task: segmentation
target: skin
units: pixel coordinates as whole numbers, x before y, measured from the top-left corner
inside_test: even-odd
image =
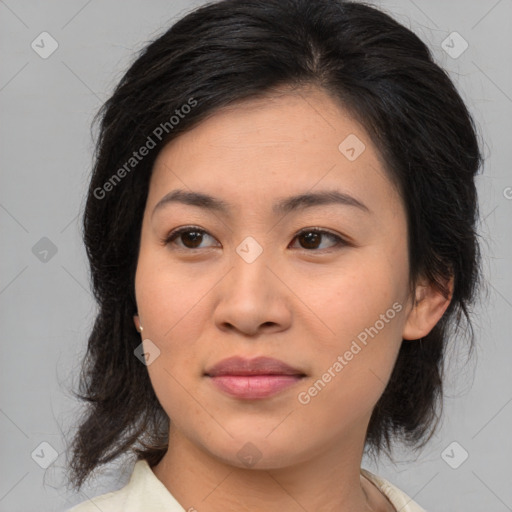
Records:
[[[408,278],[407,224],[403,202],[365,130],[323,90],[310,88],[295,92],[284,89],[263,99],[253,99],[225,108],[169,143],[160,153],[154,165],[143,221],[135,287],[138,310],[134,323],[143,326],[142,340],[150,340],[161,352],[147,368],[159,401],[171,420],[168,452],[153,471],[186,510],[212,511],[389,511],[395,508],[360,472],[365,436],[371,414],[391,374],[402,339],[419,339],[432,329],[450,303],[424,280],[412,291]],[[231,355],[275,357],[302,371],[307,376],[292,387],[266,399],[244,400],[230,397],[218,390],[204,374],[207,368]],[[396,303],[403,307],[306,406],[298,401],[298,393],[308,390],[350,347],[357,335],[376,323]],[[299,209],[285,215],[272,213],[273,202],[286,197],[321,190],[337,190],[358,199],[369,210],[336,203]],[[231,214],[210,211],[197,206],[170,202],[154,211],[156,205],[168,192],[178,189],[210,194],[231,204]],[[350,134],[355,134],[367,148],[352,162],[337,147]],[[250,264],[235,251],[247,236],[253,237],[264,251]],[[325,234],[310,246],[298,232],[313,227],[324,229],[350,242],[339,245]],[[167,244],[164,240],[175,228],[191,225],[207,232],[195,243],[186,234]],[[249,468],[236,455],[249,442],[257,448],[260,459]]]

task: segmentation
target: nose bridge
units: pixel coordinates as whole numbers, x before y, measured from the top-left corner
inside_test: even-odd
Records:
[[[235,249],[232,260],[232,278],[235,288],[237,287],[251,293],[268,293],[270,284],[268,278],[269,270],[267,267],[270,263],[269,259],[270,251],[263,248],[263,241],[261,244],[252,236],[246,236]]]
[[[254,237],[248,236],[236,248],[230,262],[230,271],[218,290],[218,299],[214,316],[216,324],[221,328],[229,326],[247,334],[254,334],[262,327],[276,329],[282,329],[289,325],[291,317],[289,305],[285,296],[286,290],[270,269],[274,262],[270,251],[266,251]]]

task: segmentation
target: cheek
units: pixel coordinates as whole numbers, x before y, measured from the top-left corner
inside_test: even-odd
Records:
[[[382,326],[381,315],[384,315],[385,329],[378,329],[388,332],[392,330],[394,334],[400,333],[402,317],[397,309],[406,309],[403,304],[407,291],[407,259],[400,250],[392,257],[383,257],[379,250],[371,251],[355,252],[344,260],[341,264],[322,274],[304,273],[308,277],[294,278],[296,292],[316,315],[324,326],[325,336],[322,336],[328,347],[339,348],[340,340],[351,340],[378,322],[378,327]],[[391,308],[394,303],[399,303],[402,307]]]
[[[169,417],[176,418],[200,416],[200,410],[195,411],[196,403],[189,398],[189,393],[193,392],[190,383],[193,372],[201,369],[195,359],[197,351],[194,340],[198,340],[202,327],[202,305],[200,299],[206,293],[200,279],[193,279],[179,272],[170,272],[165,263],[157,260],[152,253],[140,252],[135,281],[138,312],[144,329],[143,338],[154,343],[160,352],[158,356],[147,368],[152,386],[159,401]],[[183,385],[189,392],[184,392]]]
[[[194,315],[202,297],[206,291],[202,289],[208,286],[206,282],[196,275],[187,275],[191,272],[180,272],[179,269],[169,267],[169,263],[161,252],[143,248],[140,253],[135,280],[136,297],[139,315],[144,326],[144,336],[150,336],[161,342],[173,337],[174,333],[186,324],[188,329],[196,325],[190,321],[190,316]]]
[[[301,404],[310,404],[318,423],[327,429],[335,421],[338,425],[337,429],[342,429],[350,422],[359,420],[363,421],[372,410],[384,391],[391,374],[402,341],[403,307],[399,301],[393,302],[387,294],[377,295],[373,293],[368,296],[365,301],[355,299],[350,301],[343,298],[331,311],[331,316],[326,318],[336,334],[321,338],[312,355],[315,359],[314,373],[308,383],[308,388],[300,389],[304,393],[298,397]]]
[[[317,312],[325,328],[318,327],[318,331],[326,334],[314,337],[317,360],[313,382],[318,382],[310,392],[323,396],[316,404],[327,412],[329,399],[343,407],[348,404],[362,414],[373,407],[382,393],[389,378],[401,344],[405,310],[404,298],[406,294],[408,281],[408,270],[406,254],[404,250],[397,250],[393,257],[383,257],[382,251],[367,251],[345,261],[344,267],[321,278],[315,287],[309,287],[308,299],[311,309]],[[304,286],[301,292],[306,295],[308,287]],[[330,390],[323,394],[324,387]]]
[[[135,282],[138,311],[144,328],[143,337],[152,341],[160,351],[159,357],[147,368],[157,395],[170,393],[174,395],[179,394],[180,387],[176,381],[184,384],[201,376],[203,359],[208,356],[212,347],[198,347],[202,335],[212,317],[209,293],[219,279],[211,272],[192,265],[181,269],[175,263],[171,266],[164,253],[148,250],[142,250],[139,257]]]

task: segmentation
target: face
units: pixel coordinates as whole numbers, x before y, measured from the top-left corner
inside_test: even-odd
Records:
[[[144,349],[152,355],[147,369],[157,397],[171,420],[171,428],[212,456],[242,468],[241,454],[253,451],[261,468],[276,468],[298,463],[354,439],[363,441],[371,412],[389,379],[412,309],[409,288],[406,214],[402,202],[366,132],[322,90],[312,89],[296,94],[289,93],[242,103],[221,111],[165,146],[155,162],[144,216],[136,278],[137,319],[143,326]],[[232,355],[249,360],[262,356],[279,360],[295,370],[295,375],[245,376],[214,377],[206,375],[213,366]],[[214,199],[206,200],[187,194],[204,194]]]

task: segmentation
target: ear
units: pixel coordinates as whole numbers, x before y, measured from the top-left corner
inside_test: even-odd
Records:
[[[138,314],[137,314],[133,316],[133,319],[135,327],[138,332],[142,332],[142,328],[140,322],[140,320]]]
[[[416,340],[425,337],[434,327],[441,318],[451,302],[453,291],[453,277],[446,283],[446,287],[449,291],[449,296],[445,297],[442,292],[435,287],[432,283],[424,281],[418,284],[415,291],[414,303],[407,317],[402,334],[403,339],[410,340]]]

